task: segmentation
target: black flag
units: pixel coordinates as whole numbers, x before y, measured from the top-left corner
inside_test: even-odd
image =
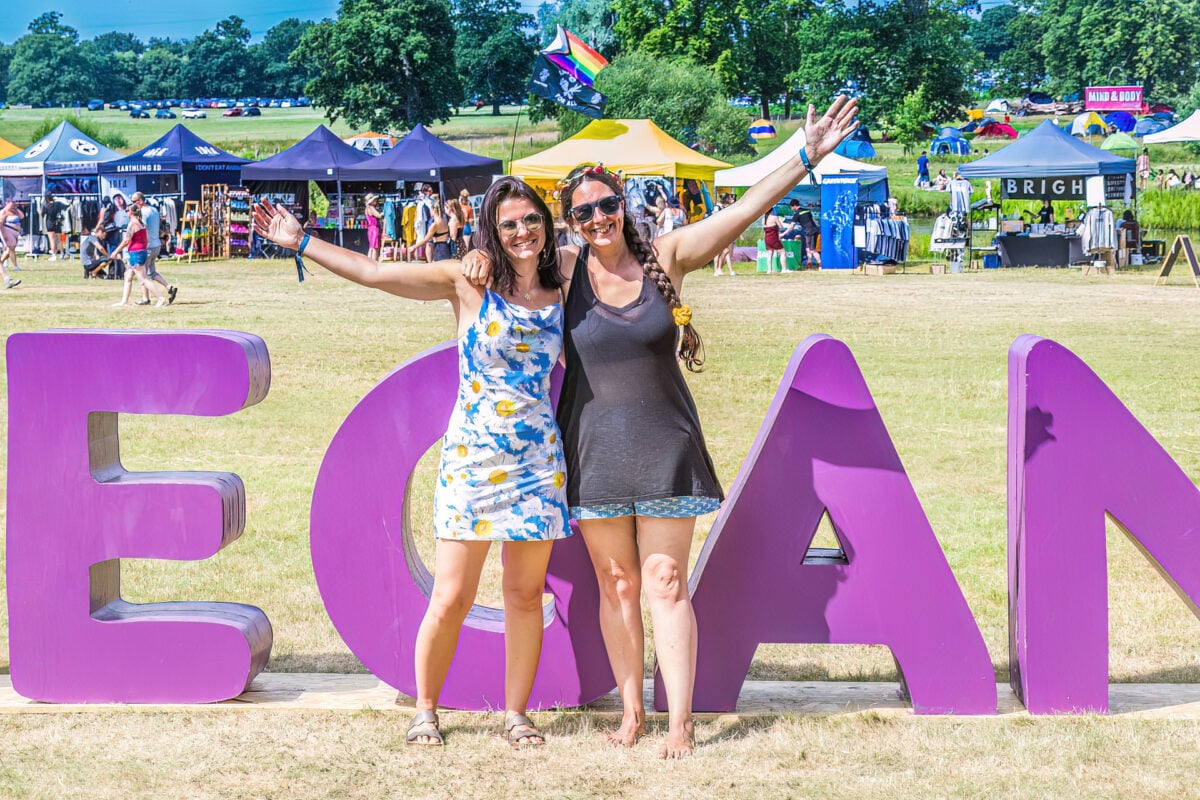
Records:
[[[534,64],[533,75],[527,89],[529,93],[539,96],[594,119],[602,119],[607,98],[601,93],[579,81],[577,77],[562,69],[539,54]]]

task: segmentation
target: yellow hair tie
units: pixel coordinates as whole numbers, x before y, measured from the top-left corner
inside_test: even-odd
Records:
[[[686,326],[690,323],[692,313],[689,306],[680,304],[678,307],[672,309],[675,324],[681,327]]]

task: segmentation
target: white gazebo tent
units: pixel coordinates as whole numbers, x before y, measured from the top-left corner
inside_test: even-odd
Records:
[[[1157,144],[1177,142],[1200,141],[1200,108],[1178,124],[1157,133],[1149,134],[1143,137],[1143,144]]]
[[[755,161],[741,166],[720,170],[715,173],[714,179],[717,186],[729,188],[752,186],[783,165],[806,144],[805,131],[801,127],[790,137],[769,153]],[[871,184],[887,179],[887,168],[848,158],[831,152],[819,162],[814,171],[819,182],[827,175],[852,173],[861,175],[861,184]]]

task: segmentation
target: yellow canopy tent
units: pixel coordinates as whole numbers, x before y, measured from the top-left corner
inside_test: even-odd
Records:
[[[23,149],[0,137],[0,159],[6,158],[22,151]]]
[[[548,192],[576,166],[586,163],[601,163],[610,170],[619,171],[625,176],[652,175],[666,176],[676,180],[697,179],[711,188],[715,171],[730,165],[696,152],[673,138],[649,119],[602,119],[592,121],[576,135],[542,152],[511,162],[508,173]]]

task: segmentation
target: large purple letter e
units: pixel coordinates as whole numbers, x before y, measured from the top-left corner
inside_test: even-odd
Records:
[[[119,461],[118,413],[226,415],[258,402],[268,393],[270,370],[265,343],[255,336],[230,332],[90,331],[47,331],[11,335],[7,347],[9,410],[7,569],[11,673],[14,689],[27,698],[51,702],[211,702],[238,696],[267,662],[272,640],[270,624],[262,610],[242,604],[177,602],[134,605],[120,598],[120,557],[195,560],[208,558],[242,534],[245,517],[245,491],[237,475],[215,472],[128,473]]]

